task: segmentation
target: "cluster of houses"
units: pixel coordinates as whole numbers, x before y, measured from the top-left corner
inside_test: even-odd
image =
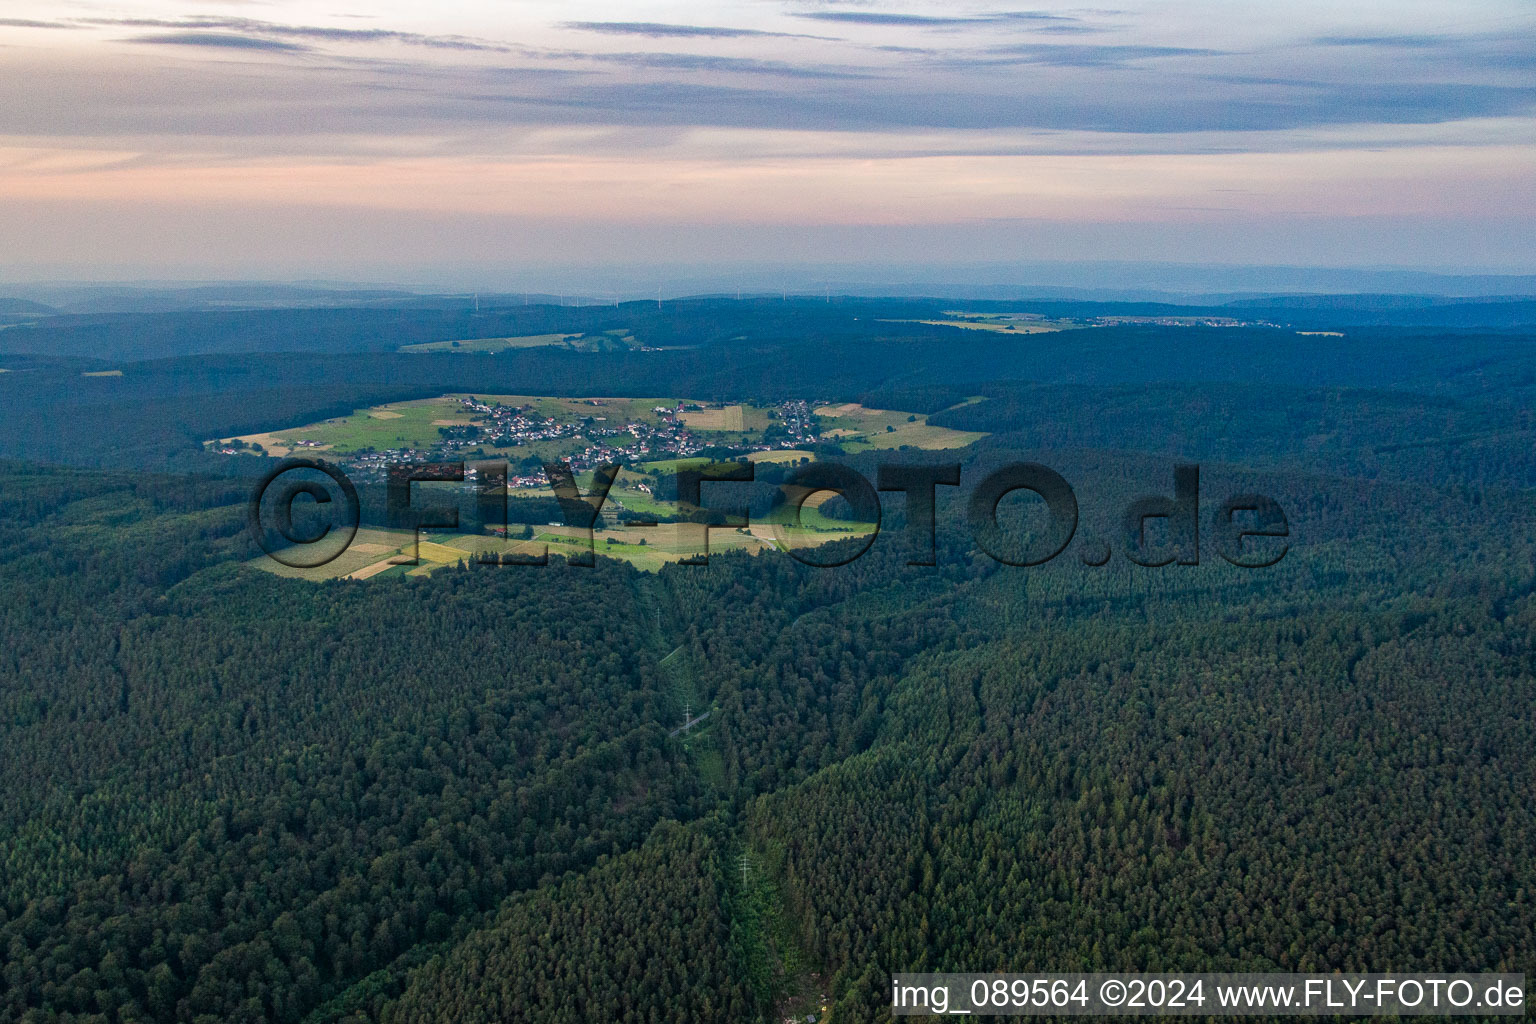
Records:
[[[386,478],[388,467],[393,465],[444,460],[448,454],[439,449],[425,450],[410,448],[382,450],[358,453],[346,461],[346,468],[350,475],[357,479],[382,481]]]
[[[811,404],[803,400],[794,400],[780,403],[776,408],[779,424],[785,432],[784,443],[777,447],[788,448],[814,443],[819,440],[819,430],[812,412]]]
[[[540,416],[527,407],[489,407],[472,399],[464,399],[465,408],[489,417],[481,429],[497,447],[509,447],[560,438],[582,438],[590,443],[565,458],[574,473],[607,464],[689,456],[707,447],[704,440],[688,429],[680,417],[683,406],[655,406],[656,424],[636,420],[620,423],[598,414],[564,422]],[[547,482],[541,475],[509,480],[511,486],[544,486]],[[624,444],[614,443],[617,438],[627,438]]]
[[[1102,316],[1092,318],[1089,322],[1098,326],[1128,325],[1132,324],[1179,327],[1217,327],[1221,328],[1244,327],[1277,327],[1281,325],[1264,320],[1243,320],[1227,317],[1202,316]]]
[[[461,409],[477,421],[468,427],[445,428],[442,442],[426,450],[403,448],[359,453],[348,461],[348,468],[363,479],[383,478],[388,464],[456,459],[468,450],[481,447],[511,448],[543,442],[577,439],[588,443],[562,459],[577,473],[602,465],[694,455],[707,447],[707,442],[685,426],[681,418],[682,404],[656,408],[658,423],[612,421],[597,412],[604,406],[593,400],[594,414],[577,418],[542,417],[529,406],[493,405],[472,397],[460,398]],[[509,476],[508,486],[546,488],[548,481],[541,473]],[[618,438],[627,438],[626,444],[615,443]]]
[[[442,430],[442,440],[426,449],[404,448],[357,452],[347,459],[347,470],[361,479],[383,479],[390,464],[452,460],[480,447],[510,448],[558,440],[584,440],[585,446],[563,458],[577,474],[605,464],[662,460],[695,455],[718,442],[686,424],[684,413],[700,409],[680,402],[653,406],[655,422],[610,420],[599,413],[611,407],[592,399],[593,415],[570,417],[542,416],[530,406],[493,405],[473,397],[460,398],[461,409],[475,422]],[[740,446],[745,452],[790,449],[816,442],[820,437],[810,402],[794,400],[777,404],[774,422],[761,440]],[[508,477],[511,488],[548,486],[543,473]],[[312,440],[298,440],[295,448],[330,447]]]

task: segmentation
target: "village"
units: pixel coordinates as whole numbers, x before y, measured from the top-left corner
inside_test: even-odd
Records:
[[[675,399],[636,409],[634,403],[600,399],[565,400],[575,409],[539,412],[531,402],[508,404],[473,396],[457,396],[453,420],[435,420],[438,437],[433,443],[380,448],[367,447],[349,452],[316,437],[298,436],[291,441],[292,454],[328,452],[358,481],[383,481],[390,465],[500,457],[510,459],[509,488],[544,488],[548,482],[541,467],[552,451],[577,474],[608,464],[632,465],[690,457],[721,448],[741,454],[802,448],[822,440],[812,401],[788,400],[762,410],[768,426],[760,430],[746,430],[736,406],[716,407]],[[627,414],[615,416],[616,406],[627,409]]]

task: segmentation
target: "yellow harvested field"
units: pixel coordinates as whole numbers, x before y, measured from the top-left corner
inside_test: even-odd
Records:
[[[751,463],[775,463],[796,461],[813,457],[813,453],[806,450],[790,449],[788,450],[762,451],[749,453],[748,458]]]
[[[420,540],[420,564],[405,566],[407,576],[425,576],[461,561],[473,564],[481,552],[515,553],[536,556],[547,550],[549,554],[570,557],[586,549],[579,530],[562,526],[538,526],[533,540],[509,540],[488,535],[440,534],[441,540]],[[402,564],[412,551],[409,533],[365,528],[346,552],[328,564],[311,569],[289,569],[262,555],[248,564],[280,576],[313,580],[344,579],[363,582]],[[672,522],[647,528],[630,526],[594,531],[593,551],[608,558],[625,561],[643,571],[655,572],[668,564],[700,553],[697,529]],[[707,549],[716,554],[738,549],[753,554],[778,547],[772,524],[755,522],[750,531],[734,528],[710,528]],[[793,544],[798,547],[810,547],[844,538],[868,528],[856,527],[851,531],[794,530]],[[831,494],[817,496],[806,502],[809,509],[817,506]]]
[[[926,415],[891,410],[873,409],[854,403],[818,407],[815,412],[822,422],[824,436],[849,443],[850,450],[860,450],[862,446],[878,449],[894,449],[907,446],[925,450],[937,450],[962,448],[984,437],[984,433],[960,431],[928,424]]]
[[[422,559],[443,563],[453,563],[459,560],[469,558],[473,552],[464,549],[422,539],[419,543],[419,554]],[[408,556],[410,548],[408,543],[405,549]]]
[[[231,440],[239,440],[251,445],[259,445],[270,455],[281,458],[290,454],[295,447],[291,442],[272,433],[258,433],[260,434],[245,435],[235,438],[222,440],[219,444],[226,444]]]
[[[265,555],[260,555],[247,564],[279,576],[317,581],[343,577],[368,569],[380,560],[380,555],[388,555],[399,550],[401,545],[409,541],[409,533],[369,527],[359,529],[349,548],[333,560],[321,566],[310,568],[296,568],[285,566]]]
[[[466,418],[459,418],[455,419],[437,419],[432,421],[432,426],[466,426],[473,425],[473,421]]]
[[[706,409],[698,411],[685,411],[680,414],[680,418],[687,427],[701,430],[740,431],[745,430],[745,416],[743,407],[739,405],[730,405],[717,409]]]
[[[928,428],[932,430],[946,430],[945,435],[917,439],[911,442],[913,446],[921,450],[943,450],[966,446],[986,436],[985,432],[971,432],[951,431],[944,428]]]
[[[402,414],[395,411],[380,408],[368,410],[367,414],[372,418],[377,419],[393,419],[402,418]]]
[[[343,579],[366,580],[393,567],[398,563],[392,559],[385,559],[342,577]]]
[[[970,321],[930,320],[916,321],[926,325],[954,327],[964,329],[987,331],[1006,334],[1021,335],[1057,332],[1063,329],[1059,326],[1043,324],[1023,323],[1008,324]]]

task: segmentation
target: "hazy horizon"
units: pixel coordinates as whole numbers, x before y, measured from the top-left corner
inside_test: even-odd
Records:
[[[159,278],[103,277],[57,278],[0,278],[0,298],[69,303],[112,293],[196,293],[199,289],[259,292],[268,288],[277,299],[287,292],[394,292],[436,296],[457,294],[492,300],[521,294],[527,300],[593,303],[723,295],[807,297],[920,297],[1003,300],[1052,298],[1121,301],[1219,302],[1262,295],[1420,295],[1454,300],[1536,296],[1536,274],[1426,271],[1385,267],[1353,268],[1083,261],[1028,264],[774,266],[664,265],[647,267],[587,266],[495,268],[476,270],[441,268],[410,277],[367,279],[268,276]]]

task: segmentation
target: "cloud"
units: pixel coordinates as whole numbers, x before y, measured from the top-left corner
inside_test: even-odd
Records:
[[[135,37],[126,41],[142,44],[188,46],[290,52],[307,52],[309,48],[301,45],[277,40],[227,33],[197,32],[179,32]]]
[[[647,22],[599,22],[578,21],[562,23],[561,27],[574,30],[621,35],[634,35],[663,38],[674,37],[714,38],[770,37],[787,38],[816,38],[792,34],[752,29],[670,24]]]
[[[133,139],[136,151],[203,152],[223,146],[244,156],[268,147],[308,153],[446,150],[487,153],[525,138],[649,130],[681,139],[693,128],[886,136],[870,146],[891,152],[931,149],[917,134],[997,132],[998,146],[1065,147],[1061,132],[1094,139],[1095,151],[1241,149],[1243,133],[1291,133],[1290,139],[1253,141],[1254,146],[1342,145],[1348,136],[1381,138],[1365,126],[1425,126],[1468,121],[1468,127],[1433,131],[1437,141],[1495,131],[1470,124],[1505,119],[1498,132],[1513,134],[1536,107],[1535,59],[1519,34],[1449,37],[1404,59],[1404,47],[1426,41],[1408,22],[1400,35],[1325,36],[1316,32],[1288,41],[1244,46],[1242,36],[1222,35],[1226,49],[1164,44],[1163,36],[1129,35],[1126,42],[996,32],[999,23],[1035,30],[1079,26],[1027,11],[963,15],[994,27],[974,37],[935,33],[914,41],[947,44],[923,49],[863,45],[834,63],[803,47],[710,46],[707,35],[695,52],[604,52],[599,48],[542,49],[474,37],[408,33],[384,28],[295,25],[232,17],[116,20],[148,31],[139,43],[310,54],[304,61],[274,60],[237,80],[219,61],[169,63],[148,54],[103,56],[83,73],[76,53],[44,48],[0,71],[0,135],[37,138]],[[505,59],[461,60],[429,51],[458,48],[505,53]],[[809,13],[876,15],[878,10],[818,10]],[[1344,61],[1330,38],[1354,47]],[[581,141],[593,153],[604,143]],[[1388,132],[1398,142],[1413,132]]]
[[[989,17],[951,16],[934,16],[855,11],[815,11],[811,12],[797,12],[795,16],[807,19],[837,23],[882,26],[928,27],[970,25],[995,20]]]
[[[1447,38],[1421,35],[1364,35],[1360,36],[1323,36],[1313,40],[1314,45],[1346,47],[1387,47],[1421,49],[1433,48],[1443,46],[1447,42]]]
[[[1081,20],[1076,17],[1049,12],[1033,11],[1021,11],[1003,12],[988,16],[989,20],[1000,21],[1056,22],[1073,22]]]
[[[1472,70],[1497,72],[1528,71],[1536,68],[1536,49],[1529,34],[1479,32],[1442,36],[1403,34],[1324,36],[1310,40],[1311,45],[1321,48],[1347,48],[1353,50],[1350,59],[1368,58],[1374,50],[1382,61],[1401,61],[1409,59]]]
[[[514,94],[479,93],[475,111],[455,105],[458,115],[517,123],[561,123],[580,110],[580,123],[889,133],[895,135],[909,131],[1082,131],[1147,136],[1299,130],[1354,124],[1432,124],[1469,118],[1519,115],[1536,103],[1536,88],[1379,83],[1375,85],[1307,83],[1293,87],[1219,88],[1195,75],[1169,83],[1160,90],[1145,90],[1139,78],[1132,81],[1108,80],[1068,89],[1050,81],[1014,85],[1015,89],[926,91],[901,78],[879,79],[830,92],[675,81],[577,83],[550,90],[521,90]]]
[[[210,143],[246,154],[268,151],[377,151],[372,136],[408,153],[425,144],[488,153],[525,134],[564,129],[669,130],[709,129],[884,134],[895,151],[910,131],[1099,133],[1101,150],[1205,151],[1214,143],[1200,134],[1227,133],[1220,147],[1240,150],[1243,132],[1315,132],[1351,125],[1433,125],[1475,119],[1527,117],[1536,105],[1536,86],[1511,73],[1492,83],[1428,82],[1400,62],[1301,69],[1281,77],[1249,63],[1245,55],[1197,59],[1193,69],[1162,47],[1088,54],[1014,55],[1002,66],[933,63],[853,69],[690,54],[569,54],[492,67],[414,59],[313,55],[305,61],[263,66],[259,88],[211,63],[178,64],[122,58],[82,77],[72,53],[38,54],[0,68],[0,98],[48,94],[51,105],[0,101],[0,135],[37,138],[130,138],[134,149],[207,152]],[[175,33],[150,38],[178,45],[252,49],[275,40],[204,33]],[[1122,67],[1116,63],[1150,51],[1165,59]],[[837,88],[805,88],[819,80],[838,82]],[[1363,133],[1344,131],[1327,147]]]
[[[1124,67],[1128,62],[1160,58],[1221,56],[1224,51],[1200,48],[1144,45],[1107,45],[1028,43],[989,48],[984,56],[955,58],[951,62],[956,66],[974,65],[993,66],[1021,64],[1087,68]]]
[[[797,17],[828,22],[877,26],[918,27],[948,27],[997,23],[1014,21],[1029,22],[1068,23],[1078,21],[1075,17],[1039,11],[1021,11],[1003,12],[980,15],[923,15],[862,11],[814,11],[796,13]]]
[[[666,53],[621,53],[617,54],[592,54],[591,59],[601,62],[651,69],[754,74],[806,79],[856,79],[875,77],[867,73],[827,67],[796,65],[778,61],[705,55]]]
[[[1107,32],[1109,29],[1099,26],[1067,22],[1069,23],[1054,23],[1032,26],[1030,31],[1041,34],[1060,34],[1064,35],[1075,34],[1095,34]]]
[[[316,26],[289,25],[244,18],[199,16],[179,19],[79,19],[79,24],[100,26],[183,29],[194,31],[225,30],[247,36],[270,36],[334,42],[386,42],[438,49],[506,53],[517,52],[511,47],[491,41],[452,35],[430,35],[382,29],[351,29]],[[267,49],[283,49],[276,45]]]
[[[0,27],[46,29],[70,29],[78,27],[70,23],[26,19],[0,18]]]
[[[495,234],[497,258],[512,266],[498,209],[595,222],[850,223],[864,217],[901,237],[912,221],[966,218],[955,251],[965,251],[979,218],[1060,218],[1063,238],[1100,230],[1086,246],[1117,243],[1127,218],[1157,218],[1153,239],[1237,205],[1274,229],[1267,237],[1231,230],[1256,248],[1325,231],[1353,246],[1364,215],[1514,214],[1496,244],[1528,261],[1536,55],[1518,0],[1490,0],[1447,34],[1442,17],[1381,2],[1335,14],[1313,5],[1261,23],[1179,5],[1140,5],[1133,11],[1023,9],[1040,0],[822,2],[738,0],[695,14],[630,14],[617,5],[485,5],[468,21],[446,9],[406,19],[353,20],[309,4],[194,7],[189,0],[149,0],[108,7],[152,16],[110,20],[67,17],[35,0],[11,0],[3,20],[12,30],[0,78],[0,183],[8,210],[47,230],[4,228],[97,260],[99,210],[127,211],[120,250],[128,262],[146,252],[139,217],[198,259],[215,247],[195,231],[169,231],[146,213],[151,202],[238,239],[223,212],[245,202],[253,231],[291,227],[303,237],[354,238],[373,253],[427,247],[451,260],[469,229]],[[1038,229],[1022,222],[1002,228],[992,251],[1035,245]],[[356,206],[368,232],[335,231],[324,211]],[[449,230],[420,211],[467,211]],[[1422,255],[1440,244],[1428,230],[1412,233]],[[1327,219],[1296,229],[1297,212],[1322,210]],[[732,227],[721,250],[760,233]],[[260,254],[304,252],[287,237]],[[1462,232],[1457,251],[1478,252],[1475,232]],[[585,255],[613,249],[599,243],[560,250]],[[96,27],[73,33],[25,32],[26,28]]]

